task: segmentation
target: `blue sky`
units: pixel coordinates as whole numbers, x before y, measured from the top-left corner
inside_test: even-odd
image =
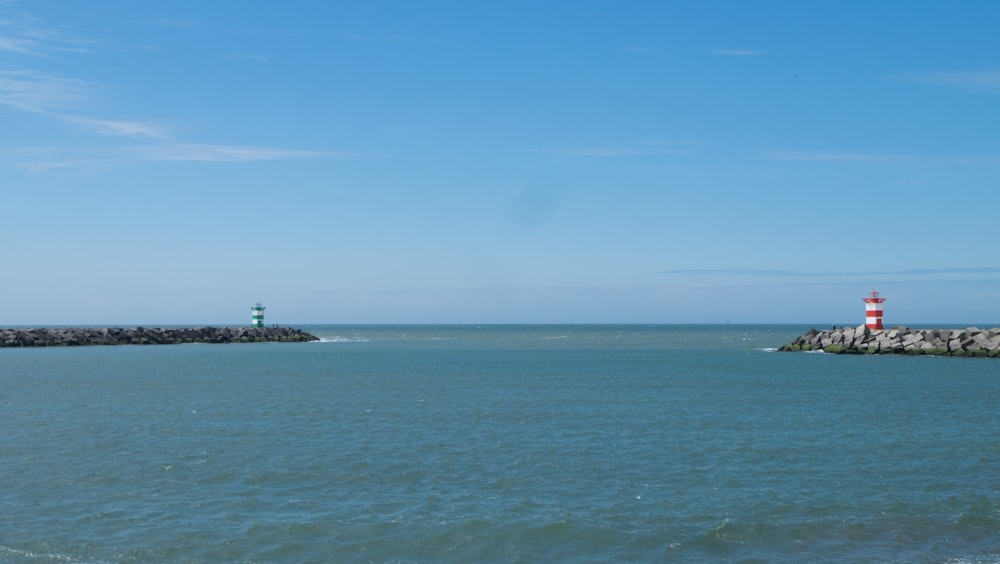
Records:
[[[600,1],[502,2],[426,1],[168,2],[0,0],[0,187],[3,228],[0,325],[249,323],[251,304],[264,302],[268,323],[862,323],[864,297],[872,289],[886,295],[885,322],[892,324],[1000,324],[1000,261],[995,252],[1000,189],[1000,39],[995,30],[1000,4],[992,2],[622,2]]]

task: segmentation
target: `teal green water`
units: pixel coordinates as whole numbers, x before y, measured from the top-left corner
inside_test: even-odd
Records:
[[[442,326],[358,327],[304,326],[325,340],[319,343],[0,349],[0,561],[27,562],[722,562],[1000,562],[1000,360],[836,355],[773,352],[808,328],[795,326]]]

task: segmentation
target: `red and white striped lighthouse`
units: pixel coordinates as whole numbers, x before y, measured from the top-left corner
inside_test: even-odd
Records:
[[[866,305],[866,327],[873,329],[883,329],[882,316],[883,318],[882,303],[887,299],[879,296],[879,292],[875,291],[871,291],[868,298],[862,298]]]

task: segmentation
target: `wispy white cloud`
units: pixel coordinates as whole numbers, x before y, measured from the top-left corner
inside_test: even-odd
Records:
[[[59,76],[29,68],[15,68],[0,71],[0,105],[20,111],[33,113],[55,120],[80,126],[85,130],[104,135],[122,135],[132,137],[160,137],[163,133],[150,124],[103,118],[87,115],[85,109],[95,97],[94,88],[81,80]],[[15,2],[1,2],[0,10],[0,50],[43,58],[48,58],[58,53],[73,52],[80,53],[85,52],[84,46],[94,42],[70,35],[45,24],[33,16],[18,10]]]
[[[16,2],[0,2],[0,51],[37,57],[47,57],[60,52],[83,52],[92,42],[51,26],[47,26],[30,14],[18,9]]]
[[[709,276],[741,276],[764,277],[787,276],[797,276],[804,275],[805,273],[789,270],[767,269],[743,268],[688,268],[686,269],[669,269],[656,272],[656,274],[690,275]]]
[[[20,70],[16,71],[0,71],[0,104],[24,111],[41,112],[64,109],[77,106],[89,97],[85,86],[81,81],[53,76],[36,71]]]
[[[5,51],[28,55],[33,55],[38,54],[36,43],[27,39],[0,35],[0,51]]]
[[[0,149],[0,158],[20,161],[27,170],[34,172],[63,168],[102,168],[119,166],[130,163],[175,161],[180,162],[203,162],[236,163],[315,158],[364,158],[364,154],[324,150],[309,150],[259,146],[223,145],[166,142],[134,146],[72,148],[68,147],[24,147],[13,149]]]
[[[760,56],[765,55],[766,51],[756,50],[734,49],[717,49],[710,51],[711,54],[721,56],[733,56],[737,57]]]
[[[850,153],[803,151],[774,151],[766,154],[766,158],[774,160],[807,161],[846,162],[893,162],[916,160],[915,156],[869,153]]]
[[[635,149],[623,147],[580,147],[578,148],[557,148],[546,151],[560,156],[569,157],[596,157],[601,158],[630,156],[638,153]]]
[[[176,143],[149,147],[135,153],[132,160],[179,161],[225,162],[243,162],[277,160],[297,158],[338,157],[342,158],[360,156],[356,154],[342,152],[315,150],[301,150],[271,147],[202,144],[186,143]]]
[[[49,114],[53,117],[69,123],[77,124],[92,132],[104,135],[124,137],[140,138],[163,139],[168,137],[167,130],[162,126],[148,122],[121,120],[103,119],[71,115]]]
[[[1000,90],[1000,70],[963,70],[958,71],[920,73],[913,73],[897,75],[902,79],[950,87],[974,90]]]
[[[167,134],[164,128],[147,122],[100,118],[81,114],[81,107],[88,105],[93,96],[91,87],[82,81],[54,76],[36,71],[20,71],[0,71],[0,105],[7,106],[21,111],[30,112],[63,122],[73,124],[93,133],[114,136],[152,138],[165,138]]]
[[[941,165],[982,166],[994,167],[1000,164],[1000,154],[948,154],[926,155],[841,152],[779,150],[765,153],[762,158],[773,160],[816,162],[820,162],[908,164],[936,166]]]
[[[236,163],[299,158],[334,158],[355,157],[360,155],[332,151],[293,149],[275,147],[177,142],[172,137],[167,126],[147,120],[123,119],[95,109],[101,96],[101,85],[32,68],[13,68],[0,71],[0,107],[32,114],[77,128],[84,133],[133,140],[137,144],[115,147],[83,148],[47,147],[0,149],[0,158],[18,161],[26,168],[35,172],[68,167],[111,167],[132,162],[173,161]],[[82,46],[96,43],[62,33],[28,14],[17,10],[16,1],[0,0],[0,52],[11,52],[44,60],[60,52],[85,52]],[[162,25],[187,29],[198,27],[201,22],[187,19],[163,20]],[[264,63],[269,61],[263,56],[240,54],[232,58]]]

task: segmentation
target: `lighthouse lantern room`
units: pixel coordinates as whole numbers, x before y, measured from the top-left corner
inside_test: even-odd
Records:
[[[263,320],[265,307],[258,302],[251,308],[252,314],[252,318],[251,327],[263,327]]]
[[[868,298],[862,298],[866,305],[866,327],[873,329],[883,329],[883,318],[882,303],[887,299],[879,296],[879,292],[875,291],[871,291]]]

